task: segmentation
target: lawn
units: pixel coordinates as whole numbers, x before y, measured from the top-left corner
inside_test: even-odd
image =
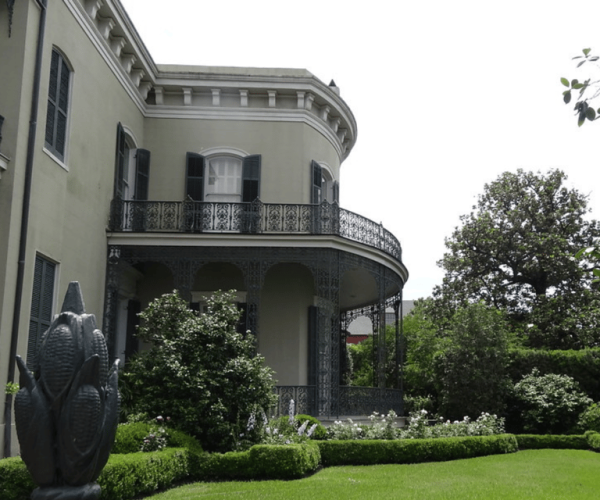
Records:
[[[325,468],[309,478],[293,481],[223,482],[190,484],[153,496],[151,500],[185,500],[209,498],[276,499],[294,500],[385,499],[393,498],[426,500],[431,499],[508,499],[512,500],[531,499],[597,499],[600,491],[600,454],[589,451],[575,450],[526,450],[515,453],[449,462],[408,465],[354,466]]]

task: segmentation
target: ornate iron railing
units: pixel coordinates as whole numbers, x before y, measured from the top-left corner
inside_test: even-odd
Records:
[[[180,232],[203,233],[232,233],[236,232],[267,235],[280,234],[335,235],[379,249],[401,261],[401,245],[395,236],[381,225],[350,211],[340,208],[336,203],[331,204],[326,201],[320,204],[267,204],[257,200],[251,203],[229,203],[185,201],[181,202],[159,201],[127,201],[116,199],[111,204],[109,230],[115,232]]]
[[[375,411],[385,415],[390,410],[394,410],[400,417],[403,413],[403,405],[402,392],[397,389],[387,389],[368,387],[346,386],[339,386],[339,400],[332,404],[333,414],[328,416],[363,416],[370,415]],[[283,416],[289,413],[290,400],[294,400],[296,414],[307,414],[319,417],[316,405],[316,386],[277,386],[274,391],[278,396],[278,401],[271,411],[277,416]]]
[[[276,416],[281,416],[289,414],[290,402],[292,399],[294,402],[296,414],[303,414],[314,415],[316,411],[316,386],[276,386],[274,389],[278,397],[278,403],[271,409]]]
[[[368,387],[348,386],[340,386],[339,391],[339,415],[369,415],[376,411],[385,415],[390,410],[394,410],[400,417],[403,413],[403,402],[401,389],[389,389]]]

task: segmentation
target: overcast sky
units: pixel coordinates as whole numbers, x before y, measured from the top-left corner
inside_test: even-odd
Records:
[[[341,206],[381,223],[403,243],[403,260],[411,273],[403,298],[412,299],[429,296],[434,285],[440,283],[444,272],[435,265],[445,251],[444,241],[459,223],[459,216],[468,213],[485,185],[505,171],[562,169],[567,173],[569,186],[589,195],[593,218],[600,218],[600,122],[577,127],[571,107],[562,103],[560,78],[600,77],[600,67],[577,71],[571,58],[589,46],[600,54],[600,1],[584,0],[574,3],[549,0],[506,0],[492,3],[479,0],[384,1],[354,2],[333,0],[273,1],[121,0],[156,63],[230,66],[306,68],[327,84],[333,78],[355,115],[358,125],[358,142],[341,169]]]

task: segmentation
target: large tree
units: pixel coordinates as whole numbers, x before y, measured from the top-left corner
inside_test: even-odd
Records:
[[[496,180],[486,185],[471,213],[461,217],[461,224],[446,241],[448,251],[438,264],[446,270],[443,285],[434,291],[434,296],[455,308],[465,303],[482,300],[489,305],[505,310],[515,325],[536,329],[539,347],[558,348],[574,348],[597,344],[596,337],[582,341],[581,331],[600,324],[600,306],[598,294],[590,291],[594,262],[574,257],[580,249],[593,246],[600,233],[598,221],[587,219],[587,197],[576,190],[565,187],[566,176],[561,170],[551,170],[546,175],[519,170],[515,173],[506,172]],[[551,327],[553,338],[546,338],[545,332]],[[560,307],[560,313],[556,314],[556,307]]]

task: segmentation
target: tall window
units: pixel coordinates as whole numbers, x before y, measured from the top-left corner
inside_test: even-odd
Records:
[[[37,355],[43,333],[49,328],[52,320],[52,316],[54,288],[56,265],[44,258],[38,255],[35,261],[34,275],[30,319],[28,344],[27,363],[28,367],[34,371],[38,369],[37,362],[38,364]]]
[[[139,200],[143,201],[148,199],[148,191],[150,160],[150,151],[140,148],[136,148],[131,139],[125,132],[120,123],[117,127],[117,139],[115,183],[115,198],[119,198],[125,200]]]
[[[260,196],[260,177],[261,155],[251,155],[242,158],[230,155],[218,155],[207,157],[194,153],[187,153],[186,188],[186,198],[196,201],[219,202],[251,202]]]
[[[49,86],[48,103],[45,136],[45,146],[58,158],[63,162],[65,158],[67,136],[67,125],[69,102],[69,91],[71,75],[71,71],[62,55],[57,51],[53,49],[52,54]]]
[[[313,160],[311,162],[311,203],[318,204],[326,200],[330,203],[339,203],[339,183],[333,179],[333,177],[329,171]]]

